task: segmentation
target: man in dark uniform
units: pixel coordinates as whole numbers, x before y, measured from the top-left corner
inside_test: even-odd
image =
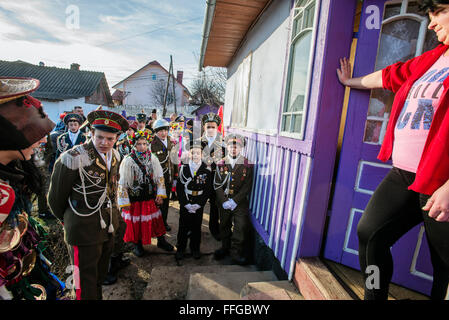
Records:
[[[167,218],[170,198],[170,194],[174,177],[177,176],[178,170],[178,146],[168,137],[169,123],[163,119],[157,119],[153,126],[155,135],[151,143],[151,152],[156,155],[162,167],[164,174],[165,185],[167,198],[164,199],[161,209],[162,214],[166,230],[170,232],[171,228],[167,223]]]
[[[114,234],[118,228],[120,213],[117,204],[116,194],[120,159],[120,155],[113,147],[120,133],[128,130],[128,122],[119,114],[103,110],[95,110],[88,114],[88,121],[92,128],[92,138],[88,143],[77,146],[63,153],[56,162],[52,176],[48,197],[49,206],[53,213],[63,224],[65,232],[65,241],[68,245],[69,252],[74,270],[75,291],[77,299],[102,299],[102,284],[107,274],[110,256],[113,248]]]
[[[222,135],[217,131],[221,123],[221,119],[216,113],[208,113],[202,117],[202,122],[204,133],[201,139],[206,145],[203,151],[203,160],[211,171],[213,177],[216,169],[216,163],[223,159],[225,152],[225,148]],[[219,218],[219,214],[217,205],[215,192],[211,192],[209,200],[210,206],[209,229],[213,237],[218,241],[220,241]]]
[[[176,186],[180,209],[179,227],[178,231],[176,260],[181,260],[187,245],[188,238],[190,235],[190,247],[192,254],[195,259],[199,259],[201,255],[200,251],[201,233],[201,228],[203,217],[203,210],[212,189],[212,176],[210,171],[202,160],[202,150],[206,144],[198,140],[189,141],[187,146],[189,153],[189,162],[182,164],[179,173]]]
[[[234,262],[241,265],[248,264],[250,260],[251,238],[251,224],[249,216],[249,197],[252,189],[253,171],[253,165],[245,158],[241,154],[246,142],[242,136],[234,134],[229,134],[225,139],[228,154],[222,161],[218,162],[214,179],[214,188],[216,192],[220,215],[220,236],[222,240],[222,248],[215,251],[214,258],[219,260],[230,254]]]
[[[81,132],[80,127],[83,123],[82,117],[78,114],[73,113],[71,114],[67,114],[64,118],[64,122],[68,128],[67,132],[63,134],[58,137],[57,142],[56,159],[58,159],[61,154],[66,151],[72,148],[73,146],[82,144],[87,141],[85,134]]]

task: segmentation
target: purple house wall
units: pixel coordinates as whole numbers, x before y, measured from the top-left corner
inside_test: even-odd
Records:
[[[242,129],[227,127],[226,131],[239,133],[247,137],[248,141],[246,155],[256,166],[250,203],[251,219],[256,230],[271,249],[290,279],[293,278],[296,260],[301,257],[319,256],[322,244],[324,229],[331,189],[337,146],[339,127],[345,88],[337,83],[336,70],[340,56],[348,56],[352,39],[354,17],[357,0],[345,1],[345,5],[341,6],[341,0],[325,0],[316,2],[319,14],[314,37],[312,65],[307,118],[304,140],[299,140],[283,136],[280,132],[281,123],[279,119],[277,134],[268,135]],[[278,107],[280,120],[284,102],[290,53],[279,51],[279,57],[285,60],[284,81]],[[294,1],[291,1],[290,27],[292,23]],[[263,16],[258,23],[263,23]],[[252,37],[250,32],[246,37]]]

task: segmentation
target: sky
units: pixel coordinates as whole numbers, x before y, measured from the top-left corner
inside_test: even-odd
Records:
[[[174,75],[179,70],[185,71],[183,83],[187,86],[197,74],[206,4],[206,0],[24,0],[0,0],[0,60],[13,61],[20,60],[34,64],[44,62],[46,66],[69,68],[72,63],[80,63],[80,70],[98,71],[104,72],[110,88],[151,61],[156,60],[168,70],[170,62],[170,55],[173,56]]]

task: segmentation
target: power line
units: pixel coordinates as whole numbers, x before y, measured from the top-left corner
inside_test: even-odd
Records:
[[[171,27],[176,25],[180,25],[193,21],[200,19],[202,19],[202,17],[195,17],[195,18],[179,22],[171,25],[160,27],[150,31],[134,35],[124,38],[108,42],[105,42],[101,44],[97,45],[98,46],[103,46],[109,44],[115,43],[121,41],[128,40],[135,37],[141,36],[146,34],[150,34],[161,30],[167,29],[167,27]]]

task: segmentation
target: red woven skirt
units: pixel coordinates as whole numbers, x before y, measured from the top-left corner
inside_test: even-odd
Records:
[[[140,240],[143,245],[151,244],[151,237],[158,237],[164,235],[166,232],[161,212],[156,206],[154,200],[148,200],[150,201],[135,202],[131,203],[130,209],[123,209],[122,216],[127,226],[123,241],[136,243]]]

